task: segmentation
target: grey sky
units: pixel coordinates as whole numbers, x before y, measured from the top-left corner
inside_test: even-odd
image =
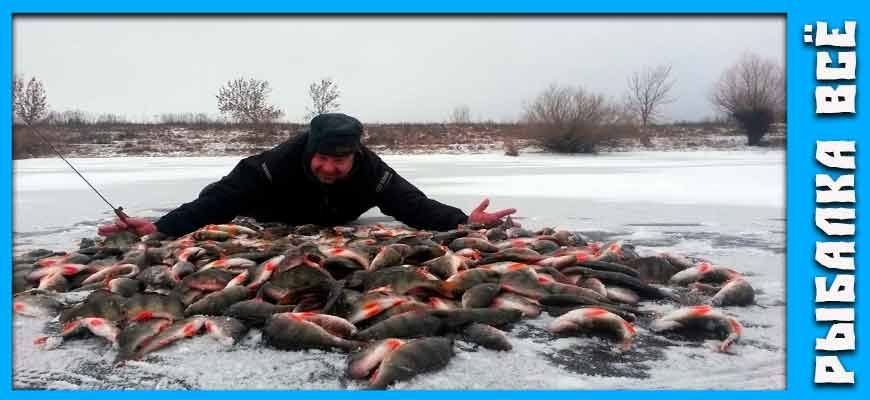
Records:
[[[707,99],[712,83],[746,50],[783,62],[785,54],[785,19],[780,16],[685,16],[433,17],[300,17],[296,16],[168,17],[27,17],[14,18],[14,69],[18,75],[39,77],[45,84],[52,110],[80,109],[95,114],[114,112],[136,120],[163,113],[204,112],[217,116],[215,93],[226,81],[242,75],[268,80],[274,88],[270,99],[286,112],[285,120],[301,121],[308,103],[307,86],[317,78],[334,77],[341,91],[341,110],[368,122],[443,122],[455,106],[468,104],[474,118],[501,121],[517,120],[525,103],[552,82],[583,86],[615,98],[622,95],[631,72],[646,65],[672,63],[677,101],[666,107],[666,118],[696,120],[715,114]]]

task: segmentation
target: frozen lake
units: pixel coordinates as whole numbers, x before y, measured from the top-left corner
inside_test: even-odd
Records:
[[[469,211],[484,197],[491,198],[491,209],[515,207],[524,226],[536,229],[545,226],[581,231],[591,240],[622,239],[637,246],[641,255],[664,251],[703,257],[743,272],[757,291],[757,306],[726,309],[745,325],[744,337],[731,354],[714,353],[711,340],[705,343],[665,339],[640,328],[634,349],[622,355],[609,351],[610,345],[594,338],[549,338],[544,328],[552,318],[546,315],[521,323],[509,333],[515,349],[505,354],[460,344],[447,369],[397,385],[401,388],[426,389],[712,388],[727,389],[783,389],[785,384],[785,152],[760,150],[712,152],[642,152],[581,156],[525,154],[515,159],[497,154],[465,155],[399,155],[383,157],[388,164],[431,197]],[[258,388],[362,388],[360,384],[343,378],[346,355],[319,351],[283,352],[261,347],[256,331],[237,347],[224,348],[205,337],[186,341],[119,370],[110,366],[115,352],[99,340],[79,341],[50,352],[36,351],[30,341],[40,334],[44,321],[17,317],[15,324],[14,384],[18,387],[82,388]],[[96,225],[110,221],[114,214],[59,158],[14,161],[14,254],[37,248],[72,251],[82,237],[95,237]],[[150,158],[73,159],[69,160],[112,202],[134,216],[158,217],[181,203],[192,200],[202,187],[229,172],[239,157],[191,158]],[[376,208],[365,214],[362,223],[385,221]],[[672,306],[652,305],[652,309],[669,310]]]

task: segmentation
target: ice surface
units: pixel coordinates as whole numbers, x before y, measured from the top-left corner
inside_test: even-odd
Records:
[[[622,239],[634,244],[643,255],[664,251],[703,257],[746,273],[757,292],[757,306],[726,309],[746,326],[744,337],[731,355],[712,352],[715,341],[702,342],[656,335],[641,329],[635,347],[624,354],[614,352],[610,344],[595,338],[553,338],[544,328],[552,318],[546,315],[520,324],[508,333],[515,348],[509,352],[495,352],[457,341],[457,353],[446,369],[397,384],[397,388],[424,389],[710,388],[729,389],[783,389],[785,384],[785,232],[785,154],[781,151],[640,152],[585,156],[526,154],[516,158],[495,154],[457,155],[385,155],[384,160],[432,198],[470,211],[485,196],[491,199],[491,209],[516,207],[520,222],[531,228],[550,226],[579,231],[592,240]],[[345,378],[346,355],[320,351],[284,352],[262,347],[258,331],[252,331],[241,344],[228,348],[207,337],[189,339],[122,368],[111,368],[115,353],[107,342],[98,338],[70,342],[53,351],[38,351],[31,341],[42,333],[46,321],[19,317],[14,320],[14,386],[63,389],[75,388],[246,389],[289,388],[324,389],[363,388],[365,384]],[[15,253],[41,247],[56,250],[73,250],[81,237],[94,237],[97,225],[111,220],[112,212],[59,158],[14,161],[14,231]],[[73,159],[69,160],[110,200],[136,216],[157,217],[180,204],[192,200],[202,187],[228,173],[240,157],[155,158]],[[388,221],[374,208],[360,219],[364,223]],[[648,308],[667,312],[674,306],[649,304]]]

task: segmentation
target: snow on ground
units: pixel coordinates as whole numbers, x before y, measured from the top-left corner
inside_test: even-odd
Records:
[[[651,388],[783,389],[785,384],[785,307],[784,284],[785,258],[785,154],[781,151],[746,151],[656,152],[614,153],[596,156],[563,156],[526,153],[517,158],[493,153],[470,155],[384,155],[384,160],[429,196],[469,211],[486,196],[492,200],[491,209],[517,207],[520,222],[531,228],[550,226],[580,231],[591,240],[624,239],[645,254],[666,251],[703,257],[746,273],[757,292],[757,306],[726,309],[746,326],[744,337],[731,355],[712,352],[713,341],[700,342],[654,335],[641,328],[635,349],[623,354],[613,352],[610,345],[594,338],[553,338],[543,329],[552,317],[545,316],[519,324],[509,333],[515,350],[503,354],[457,342],[457,354],[446,369],[396,386],[410,389]],[[78,341],[49,352],[36,351],[30,341],[42,331],[45,321],[17,317],[14,322],[14,382],[17,387],[75,388],[241,388],[363,388],[344,377],[346,355],[318,351],[284,352],[262,347],[256,330],[237,347],[226,348],[206,337],[189,340],[120,369],[111,369],[114,351],[98,338]],[[81,237],[93,237],[98,224],[110,221],[113,213],[60,159],[33,159],[14,162],[14,245],[16,254],[39,247],[57,250],[73,250]],[[202,187],[226,174],[241,157],[131,158],[70,159],[71,162],[110,200],[133,215],[156,218],[181,203],[194,199]],[[360,219],[363,224],[388,220],[375,208]],[[648,305],[652,309],[667,311],[672,305]]]

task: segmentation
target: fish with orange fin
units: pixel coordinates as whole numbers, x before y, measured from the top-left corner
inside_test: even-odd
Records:
[[[345,351],[350,351],[362,347],[362,343],[352,340],[345,339],[330,332],[314,320],[308,319],[295,313],[274,314],[266,323],[263,329],[263,336],[265,343],[272,347],[283,350],[324,349],[341,349]]]
[[[428,312],[423,310],[416,310],[402,313],[391,317],[377,323],[357,333],[355,339],[367,341],[390,338],[407,338],[431,336],[437,335],[444,326],[442,319],[432,315]]]
[[[383,268],[401,265],[404,259],[412,251],[411,247],[405,244],[391,244],[393,245],[384,246],[377,254],[366,269],[370,271],[375,271]]]
[[[20,315],[32,317],[53,317],[57,315],[63,310],[64,306],[61,302],[50,296],[36,292],[32,293],[26,292],[13,297],[13,311],[15,315]]]
[[[621,341],[623,351],[629,349],[636,334],[635,328],[627,321],[615,314],[601,308],[594,307],[590,308],[581,308],[567,313],[557,318],[548,326],[548,330],[553,333],[558,334],[591,333],[604,333],[611,336],[614,336]]]
[[[132,358],[137,359],[141,359],[146,355],[170,345],[179,340],[199,335],[207,319],[201,316],[195,316],[178,321],[167,327],[141,347]]]
[[[142,321],[154,318],[168,319],[174,321],[184,318],[184,312],[185,308],[180,298],[175,295],[163,295],[150,293],[135,295],[126,302],[125,307],[126,317],[127,321]]]
[[[207,270],[212,268],[216,268],[231,271],[240,271],[257,265],[257,263],[248,259],[236,257],[232,257],[228,258],[224,258],[212,261],[199,268],[199,271]]]
[[[452,340],[444,337],[429,337],[408,341],[389,351],[369,380],[371,389],[385,389],[392,384],[410,379],[417,375],[442,369],[448,364],[454,353]]]
[[[461,271],[444,281],[442,288],[443,292],[449,294],[447,297],[455,298],[459,297],[467,290],[481,283],[494,283],[499,282],[501,276],[498,272],[481,268],[475,268]]]
[[[125,327],[119,334],[117,339],[119,349],[115,361],[116,364],[120,364],[128,360],[135,358],[141,347],[166,328],[172,324],[172,321],[165,319],[152,319],[144,321],[135,322]]]
[[[235,318],[224,316],[211,316],[205,318],[203,325],[206,334],[224,345],[229,346],[238,343],[245,335],[248,331],[248,327],[242,322]]]
[[[512,349],[512,345],[509,341],[505,332],[489,325],[477,323],[470,324],[461,331],[461,338],[466,341],[480,345],[488,349],[500,351],[508,351]]]
[[[475,286],[468,290],[462,295],[461,304],[463,308],[481,308],[488,307],[497,296],[501,290],[500,285],[493,283],[483,283]]]
[[[249,299],[253,292],[248,288],[244,286],[232,286],[216,292],[212,292],[186,307],[184,315],[189,317],[195,315],[222,315],[231,305]]]
[[[485,239],[469,237],[462,237],[452,241],[448,247],[453,251],[458,251],[462,249],[469,248],[477,250],[486,253],[496,253],[500,249]]]
[[[357,328],[347,320],[341,317],[313,312],[303,312],[299,313],[285,313],[277,314],[275,315],[284,316],[289,318],[302,319],[314,323],[320,326],[330,333],[343,338],[348,338],[354,336],[357,332]]]
[[[348,367],[348,375],[355,379],[364,379],[370,376],[388,354],[400,346],[406,343],[405,339],[389,338],[378,341],[355,353],[351,356]]]
[[[45,336],[39,337],[34,340],[34,344],[45,350],[49,350],[57,347],[64,341],[87,332],[97,336],[102,337],[109,341],[117,348],[117,338],[120,331],[113,322],[103,318],[93,317],[85,317],[65,323],[59,336]]]
[[[469,260],[462,256],[456,254],[444,246],[445,254],[441,256],[422,263],[430,272],[442,279],[447,279],[459,272],[462,269],[466,268]]]
[[[257,231],[250,228],[239,225],[233,224],[218,224],[216,225],[208,225],[204,227],[205,230],[209,230],[225,232],[229,234],[233,237],[239,236],[243,235],[251,237],[255,237],[258,235]]]
[[[354,324],[372,318],[390,308],[409,301],[407,298],[393,295],[376,295],[374,296],[364,296],[354,307],[348,315],[347,320]]]
[[[755,292],[751,285],[746,280],[742,278],[735,278],[727,282],[710,300],[710,304],[717,306],[746,306],[754,304]]]
[[[669,283],[671,284],[683,286],[696,282],[709,283],[723,283],[736,278],[740,277],[740,274],[732,269],[723,267],[715,266],[709,263],[703,262],[696,266],[685,269],[675,274],[670,278]]]
[[[493,254],[490,254],[480,259],[480,264],[489,264],[497,262],[508,261],[532,264],[548,258],[548,257],[542,255],[536,251],[528,248],[515,248],[511,248],[503,249]]]
[[[273,315],[279,313],[288,312],[293,309],[294,305],[277,305],[267,302],[260,298],[256,298],[251,300],[240,301],[230,306],[224,311],[224,315],[240,320],[248,326],[253,327],[262,327],[268,319]]]
[[[701,305],[678,309],[653,321],[649,328],[654,332],[676,331],[685,330],[711,332],[722,338],[722,343],[716,347],[719,352],[727,352],[733,343],[737,342],[742,335],[743,327],[735,318],[726,315],[708,305]]]
[[[506,309],[519,310],[524,318],[534,318],[541,314],[541,305],[536,301],[523,296],[508,292],[500,294],[493,299],[489,307],[499,309]]]

